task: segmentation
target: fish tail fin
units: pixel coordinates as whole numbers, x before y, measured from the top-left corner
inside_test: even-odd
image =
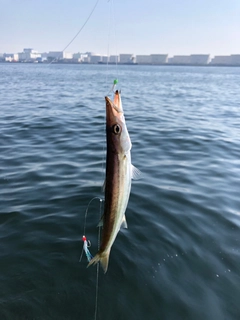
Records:
[[[103,269],[104,273],[106,273],[108,268],[109,259],[110,251],[106,252],[100,253],[98,253],[92,258],[87,267],[89,267],[89,266],[97,264],[99,261]]]

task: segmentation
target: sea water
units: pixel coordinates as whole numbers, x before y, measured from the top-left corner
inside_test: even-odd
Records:
[[[240,318],[240,92],[240,68],[208,67],[74,65],[46,64],[0,64],[0,279],[0,319],[77,320],[94,319],[97,271],[96,267],[86,268],[88,262],[84,255],[79,263],[83,244],[82,240],[85,212],[90,200],[94,197],[104,198],[102,187],[104,181],[106,148],[105,133],[105,95],[111,95],[112,81],[118,77],[127,126],[132,142],[132,162],[142,173],[141,180],[133,181],[130,199],[126,213],[128,228],[120,231],[112,248],[108,271],[105,275],[99,268],[97,319],[112,320],[128,319],[171,320],[235,320]],[[98,240],[98,222],[101,214],[100,201],[94,200],[88,208],[85,235],[91,242],[90,250],[93,255],[97,252]]]

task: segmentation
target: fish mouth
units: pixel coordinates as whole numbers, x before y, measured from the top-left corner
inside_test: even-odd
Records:
[[[114,94],[114,98],[113,101],[107,96],[105,97],[106,103],[107,105],[111,106],[113,112],[113,113],[117,113],[114,115],[117,116],[117,114],[122,114],[123,112],[121,98],[120,93],[117,89]],[[113,111],[115,110],[116,112]]]
[[[123,126],[125,122],[123,110],[122,105],[120,92],[118,90],[114,93],[114,97],[112,101],[108,96],[105,97],[106,103],[106,121],[107,127],[111,127],[115,124],[117,123],[122,126]]]

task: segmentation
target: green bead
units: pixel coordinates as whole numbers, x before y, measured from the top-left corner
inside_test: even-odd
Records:
[[[118,79],[115,79],[114,81],[114,85],[116,85],[118,83]]]

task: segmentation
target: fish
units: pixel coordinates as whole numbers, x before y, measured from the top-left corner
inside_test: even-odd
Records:
[[[106,138],[107,144],[106,167],[106,174],[104,186],[105,192],[104,212],[99,225],[103,227],[101,238],[100,248],[96,255],[92,258],[88,265],[89,266],[100,262],[105,274],[108,268],[110,251],[119,231],[121,227],[127,228],[127,224],[125,214],[129,199],[131,187],[131,179],[140,177],[140,171],[131,164],[131,153],[132,143],[127,128],[123,111],[120,91],[115,91],[113,101],[107,96],[105,97],[106,105]]]

